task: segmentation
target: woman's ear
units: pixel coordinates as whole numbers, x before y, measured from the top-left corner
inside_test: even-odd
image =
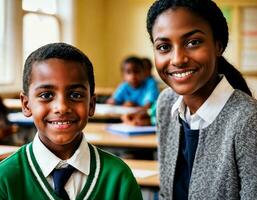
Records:
[[[28,117],[32,116],[31,110],[29,106],[29,99],[27,95],[23,92],[20,93],[20,98],[22,106],[22,111],[25,116]]]
[[[96,102],[96,95],[95,94],[90,98],[89,111],[89,117],[92,117],[94,115]]]
[[[219,41],[217,41],[216,44],[216,54],[219,58],[221,56],[224,50],[222,43]]]

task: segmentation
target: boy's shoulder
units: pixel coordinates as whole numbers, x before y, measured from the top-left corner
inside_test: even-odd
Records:
[[[19,174],[16,174],[20,172],[20,170],[19,169],[23,167],[23,164],[27,158],[26,157],[26,146],[28,145],[24,145],[14,153],[12,155],[5,159],[0,162],[0,177],[7,177],[11,176],[12,177],[16,177],[14,176]]]
[[[115,171],[131,171],[130,169],[124,161],[120,158],[115,155],[114,155],[99,148],[97,148],[99,155],[102,168],[102,170],[111,170],[115,169]]]

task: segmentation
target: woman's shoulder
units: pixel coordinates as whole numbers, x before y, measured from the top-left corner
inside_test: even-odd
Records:
[[[257,112],[257,100],[252,97],[241,91],[236,89],[231,96],[231,97],[228,102],[228,104],[232,107],[236,107],[236,110],[242,112],[246,112],[253,111]]]
[[[174,92],[171,88],[165,88],[160,94],[158,98],[158,105],[166,104],[166,106],[168,102],[170,106],[171,103],[172,104],[176,101],[179,96],[178,94]]]
[[[244,126],[244,124],[252,123],[257,120],[257,100],[251,97],[245,93],[239,90],[235,90],[223,108],[219,119],[221,120],[223,124],[232,125],[236,127]]]

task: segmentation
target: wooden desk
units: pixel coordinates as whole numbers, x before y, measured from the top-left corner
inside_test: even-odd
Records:
[[[0,161],[6,158],[19,149],[21,147],[16,146],[0,145]]]
[[[130,148],[136,148],[153,149],[157,149],[157,139],[156,134],[143,135],[129,136],[118,135],[111,133],[106,130],[106,125],[108,124],[102,123],[88,123],[84,131],[86,137],[88,142],[97,146],[109,147]]]
[[[134,174],[137,181],[140,186],[145,187],[150,187],[159,188],[159,175],[158,162],[154,160],[136,160],[124,159],[125,162],[131,169],[133,173],[133,170],[149,170],[154,172],[156,174],[142,178],[138,177]]]

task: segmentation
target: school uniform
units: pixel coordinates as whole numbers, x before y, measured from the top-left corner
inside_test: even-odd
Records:
[[[115,199],[137,199],[141,200],[142,198],[140,190],[132,173],[128,166],[120,159],[117,157],[99,149],[87,142],[84,136],[79,147],[71,158],[65,161],[61,160],[45,147],[36,134],[36,136],[33,142],[22,147],[15,153],[0,163],[0,199],[17,200],[31,199],[46,200],[50,199],[55,200],[60,200],[59,196],[54,191],[54,184],[52,175],[52,171],[56,168],[62,168],[70,164],[75,170],[64,187],[68,194],[68,195],[71,200],[90,199],[104,199],[108,200]]]
[[[201,199],[218,200],[225,199],[223,200],[255,199],[257,196],[257,165],[254,164],[257,162],[256,152],[257,152],[257,101],[241,91],[233,89],[229,84],[224,76],[209,97],[192,117],[184,104],[181,97],[173,92],[170,88],[165,89],[159,96],[157,108],[157,130],[160,147],[158,153],[160,164],[160,199],[181,199],[197,200]]]
[[[121,83],[114,93],[112,97],[114,100],[116,104],[120,105],[126,102],[132,102],[137,105],[139,106],[143,106],[149,103],[152,104],[157,100],[159,94],[159,90],[157,84],[152,79],[148,78],[141,83],[139,87],[135,88],[131,86],[128,82],[125,82]]]

